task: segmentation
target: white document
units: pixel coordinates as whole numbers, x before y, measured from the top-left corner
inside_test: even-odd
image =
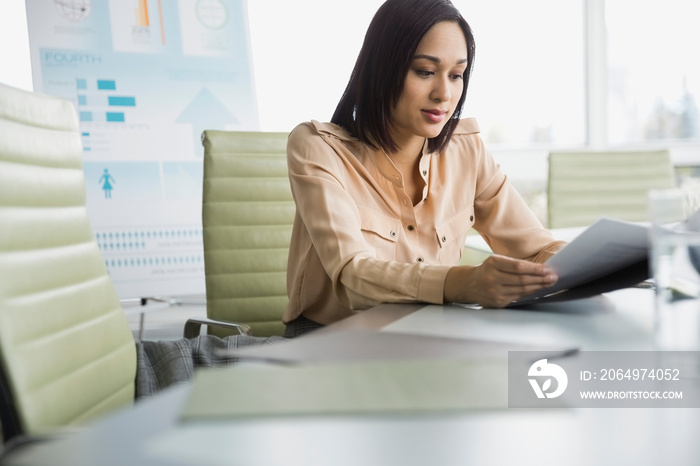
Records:
[[[644,274],[645,262],[648,258],[650,242],[650,228],[646,225],[602,218],[588,228],[546,262],[560,278],[554,286],[544,289],[515,301],[515,305],[533,302],[552,295],[576,288],[638,264],[635,277],[611,277],[611,281],[628,278],[643,280],[649,276],[639,278],[639,273]],[[616,284],[610,283],[610,288],[614,289]]]

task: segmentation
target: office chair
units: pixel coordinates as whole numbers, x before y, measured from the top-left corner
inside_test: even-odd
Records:
[[[23,439],[40,438],[64,428],[76,426],[134,402],[137,360],[135,341],[93,234],[86,207],[81,140],[76,113],[71,103],[63,99],[21,90],[0,84],[0,420],[5,443],[20,444]]]
[[[8,439],[21,433],[40,434],[59,426],[74,425],[133,402],[136,359],[134,339],[92,233],[86,209],[81,140],[75,110],[69,101],[0,85],[0,237],[0,363],[5,401],[0,409],[4,437]]]
[[[548,228],[559,228],[587,226],[604,216],[627,221],[648,221],[648,192],[652,189],[675,187],[675,177],[668,150],[649,150],[647,151],[615,151],[553,152],[549,154],[548,199]]]
[[[285,327],[281,319],[288,300],[286,288],[286,267],[295,209],[288,178],[286,156],[287,133],[215,131],[207,129],[202,136],[204,151],[204,170],[202,220],[207,306],[207,317],[219,321],[230,321],[250,326],[253,335],[260,336],[283,335]],[[227,332],[210,327],[208,332],[223,337]]]

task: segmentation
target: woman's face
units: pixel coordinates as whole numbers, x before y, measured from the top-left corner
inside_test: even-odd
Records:
[[[454,22],[441,22],[432,27],[421,40],[411,63],[402,92],[392,114],[393,136],[398,144],[405,147],[409,140],[416,137],[425,138],[433,138],[438,136],[449,119],[453,114],[460,99],[464,85],[463,76],[467,66],[468,53],[465,37],[459,25]]]

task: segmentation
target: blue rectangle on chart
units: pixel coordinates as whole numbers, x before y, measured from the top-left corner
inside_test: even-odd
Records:
[[[82,90],[87,89],[87,83],[85,79],[76,79],[76,88]]]
[[[87,96],[83,95],[78,95],[78,104],[83,106],[86,105],[87,105]]]
[[[81,112],[80,113],[80,121],[87,122],[91,122],[93,121],[93,117],[92,112],[88,111],[83,111]]]
[[[108,96],[108,104],[111,106],[136,106],[135,97],[128,97]]]
[[[124,113],[118,112],[107,112],[106,114],[106,118],[107,122],[124,122],[125,118]]]
[[[84,137],[89,137],[90,135],[90,133],[88,132],[83,132],[82,135]]]
[[[97,82],[97,86],[99,90],[116,90],[116,81],[112,80],[98,80]]]

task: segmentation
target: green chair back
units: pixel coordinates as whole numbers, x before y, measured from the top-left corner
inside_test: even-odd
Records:
[[[207,316],[213,320],[238,322],[249,325],[256,336],[282,335],[285,329],[281,319],[288,300],[286,286],[286,273],[288,254],[295,209],[288,178],[286,158],[287,133],[215,131],[208,130],[203,133],[204,157],[203,203],[202,211],[203,239],[207,304]],[[209,332],[221,336],[226,335],[225,330],[210,327]]]
[[[648,221],[648,193],[650,189],[674,187],[675,183],[674,170],[667,150],[653,150],[649,151],[621,151],[599,152],[592,151],[572,152],[553,152],[549,154],[548,203],[548,228],[559,228],[587,226],[604,216],[629,221]]]
[[[0,85],[0,372],[5,403],[2,421],[5,440],[19,434],[38,435],[66,426],[74,426],[133,402],[136,359],[134,339],[92,232],[86,208],[81,141],[75,109],[65,100]]]

